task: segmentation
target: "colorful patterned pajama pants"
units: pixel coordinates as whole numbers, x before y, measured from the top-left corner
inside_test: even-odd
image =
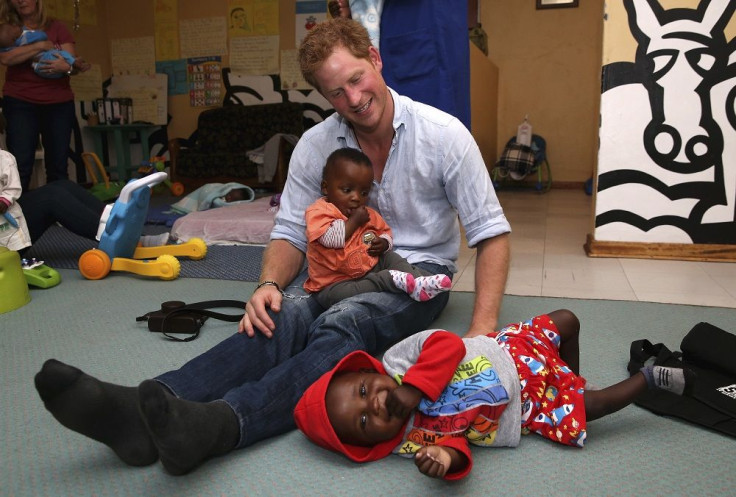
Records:
[[[521,323],[509,324],[500,331],[488,334],[510,353],[516,365],[521,384],[522,420],[523,433],[534,432],[561,444],[583,447],[586,436],[586,420],[584,400],[585,379],[575,374],[559,356],[560,336],[556,326],[546,314]]]

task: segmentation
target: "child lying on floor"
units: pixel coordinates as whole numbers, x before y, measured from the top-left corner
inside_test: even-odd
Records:
[[[250,187],[234,182],[228,183],[210,183],[202,186],[183,198],[179,201],[171,205],[171,211],[181,214],[187,214],[191,212],[207,210],[213,208],[221,207],[227,205],[234,205],[239,203],[252,202],[255,198],[255,193]]]
[[[647,388],[658,388],[681,394],[692,389],[692,373],[686,370],[649,365],[627,379],[601,390],[585,390],[586,380],[579,375],[579,320],[570,310],[558,310],[525,322],[508,325],[500,331],[465,339],[444,330],[426,330],[399,342],[386,352],[381,363],[361,350],[349,354],[307,390],[295,409],[296,425],[316,444],[345,455],[356,463],[380,459],[392,453],[413,458],[420,472],[429,476],[451,480],[463,478],[472,470],[472,458],[468,443],[484,446],[517,446],[522,433],[534,432],[559,443],[583,448],[587,434],[587,422],[615,412],[628,405]]]

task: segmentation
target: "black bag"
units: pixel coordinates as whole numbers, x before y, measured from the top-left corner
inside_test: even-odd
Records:
[[[636,404],[660,415],[668,415],[692,422],[736,438],[736,336],[708,323],[700,322],[683,338],[680,351],[671,352],[662,342],[655,345],[645,339],[632,342],[630,349],[630,360],[628,364],[628,370],[631,376],[647,363],[658,365],[691,369],[697,375],[692,396],[681,396],[663,390],[653,389],[647,391],[635,400]]]
[[[167,338],[174,341],[188,342],[196,339],[199,335],[200,329],[208,317],[230,322],[238,322],[243,318],[245,302],[234,300],[214,300],[189,304],[179,301],[170,301],[162,303],[161,309],[147,313],[136,318],[136,322],[147,321],[149,331],[162,333]],[[224,314],[208,310],[212,308],[221,308],[224,307],[232,307],[241,309],[242,313],[235,315]],[[183,338],[174,335],[177,334],[190,334],[191,336]]]

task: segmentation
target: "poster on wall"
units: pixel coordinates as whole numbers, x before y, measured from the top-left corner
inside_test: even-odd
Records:
[[[90,70],[78,74],[69,80],[76,100],[83,101],[92,101],[102,97],[102,72],[100,64],[92,64]]]
[[[128,98],[132,100],[133,111],[132,120],[146,122],[159,125],[167,125],[168,101],[166,97],[167,91],[167,76],[163,74],[156,74],[144,75],[131,75],[113,76],[109,87],[107,96],[111,98]]]
[[[281,50],[280,64],[281,88],[283,90],[293,90],[300,89],[309,90],[314,89],[303,79],[297,59],[297,49]]]
[[[183,95],[187,94],[189,90],[187,64],[187,59],[178,59],[180,60],[156,61],[156,73],[161,74],[166,74],[168,81],[168,96],[179,95]]]
[[[279,34],[279,0],[229,0],[228,5],[228,37],[232,38],[252,36],[271,36]]]
[[[278,62],[279,36],[255,36],[235,38],[230,40],[230,49],[229,60],[231,69],[233,73],[258,75],[275,74],[279,72]]]
[[[187,61],[187,77],[189,85],[190,105],[194,107],[219,106],[221,102],[222,82],[221,74],[222,66],[221,56],[210,56],[206,57],[189,58]]]
[[[665,0],[625,0],[621,2],[607,2],[604,34],[600,138],[597,178],[595,230],[595,241],[689,244],[736,244],[736,142],[736,65],[733,61],[735,34],[732,29],[736,0],[708,1],[688,0],[682,8],[665,8]],[[624,53],[620,47],[632,47]]]
[[[299,46],[307,32],[318,23],[327,19],[327,2],[323,0],[297,0],[296,5],[296,13],[295,32],[296,46]]]
[[[213,17],[209,18],[185,19],[180,21],[179,25],[180,37],[180,52],[182,58],[186,58],[203,57],[217,55],[223,55],[227,53],[227,34],[225,17]]]
[[[178,9],[177,0],[155,0],[154,7],[155,53],[157,61],[162,61],[179,59],[179,41],[178,18]]]
[[[155,48],[154,37],[127,38],[120,38],[111,40],[111,55],[112,71],[113,75],[150,74],[155,74]]]

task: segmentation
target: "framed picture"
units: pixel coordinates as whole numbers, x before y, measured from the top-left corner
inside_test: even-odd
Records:
[[[539,9],[562,8],[578,7],[579,0],[536,0],[536,8]]]

